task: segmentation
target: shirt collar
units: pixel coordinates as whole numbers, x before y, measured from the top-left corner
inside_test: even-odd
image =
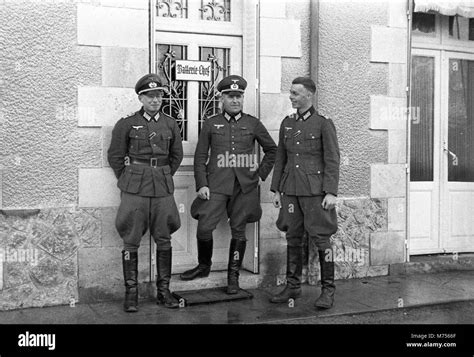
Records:
[[[299,113],[297,113],[297,119],[295,120],[301,120],[306,121],[311,115],[315,113],[315,110],[313,106],[311,106],[307,111],[301,114]]]
[[[142,109],[142,116],[149,122],[152,120],[150,119],[154,119],[155,122],[157,122],[160,116],[160,114],[158,111],[152,118],[152,116],[147,113],[147,112]]]
[[[234,116],[229,114],[228,113],[224,111],[224,116],[227,121],[230,122],[230,121],[233,117],[237,122],[242,116],[242,113],[240,112]]]

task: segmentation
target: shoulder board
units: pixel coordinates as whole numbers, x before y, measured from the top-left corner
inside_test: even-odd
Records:
[[[216,118],[222,114],[218,113],[216,114],[215,114],[207,118],[205,121]]]
[[[293,113],[288,115],[284,118],[287,119],[285,118],[292,119],[296,119],[297,117],[296,113]]]
[[[220,113],[218,113],[213,115],[209,117],[207,118],[209,119],[214,118],[222,114]]]
[[[325,115],[320,112],[317,112],[318,115],[324,119],[328,119],[327,120],[331,119],[329,116]]]

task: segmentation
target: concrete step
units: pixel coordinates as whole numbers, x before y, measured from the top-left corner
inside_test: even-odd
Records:
[[[227,271],[217,271],[215,272],[211,272],[209,276],[205,278],[201,278],[189,281],[184,281],[180,280],[179,275],[173,275],[171,280],[170,287],[170,291],[176,291],[195,290],[211,288],[222,286],[227,286]],[[260,275],[251,273],[247,271],[240,271],[239,284],[242,289],[256,289],[260,285],[262,278]]]
[[[452,271],[457,271],[474,270],[474,254],[470,253],[463,253],[455,254],[449,253],[451,254],[435,255],[430,255],[410,256],[410,262],[404,263],[391,264],[389,267],[389,275],[395,276],[400,275],[408,275],[428,273],[436,273]]]

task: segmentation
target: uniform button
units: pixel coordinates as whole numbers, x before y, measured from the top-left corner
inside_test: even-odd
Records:
[[[235,142],[232,142],[232,144],[235,144]]]
[[[320,174],[320,171],[316,172],[319,174]]]
[[[297,144],[300,144],[300,142],[297,142]]]
[[[299,168],[299,165],[296,165],[296,168]]]
[[[235,148],[232,148],[232,150],[235,150]]]
[[[296,156],[299,156],[299,153],[297,153]]]
[[[232,138],[235,138],[233,135]]]
[[[152,145],[156,146],[158,145],[154,144]]]

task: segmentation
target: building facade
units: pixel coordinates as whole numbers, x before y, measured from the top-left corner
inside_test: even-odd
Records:
[[[341,173],[338,203],[339,230],[333,237],[337,279],[344,279],[393,274],[407,269],[412,256],[427,254],[474,252],[474,103],[474,14],[470,6],[439,7],[435,1],[404,1],[242,0],[81,0],[0,1],[0,42],[2,46],[0,61],[0,309],[89,302],[123,297],[121,241],[113,225],[120,197],[115,178],[105,156],[116,120],[141,108],[133,89],[138,78],[149,72],[159,73],[171,90],[161,109],[179,122],[186,157],[175,177],[175,195],[183,227],[173,236],[173,274],[180,273],[196,264],[196,222],[188,214],[194,196],[193,155],[202,121],[220,110],[214,86],[227,74],[240,74],[248,80],[244,111],[259,117],[277,142],[280,121],[292,111],[288,93],[293,77],[310,75],[317,84],[315,107],[336,124],[341,152]],[[285,278],[286,240],[275,224],[279,212],[271,204],[270,177],[259,187],[263,214],[261,222],[248,226],[249,247],[241,280],[244,288],[281,284]],[[224,284],[230,234],[224,217],[215,234],[213,277],[191,283],[194,289]],[[142,297],[153,294],[155,274],[153,241],[144,238],[139,254],[139,278]],[[211,81],[176,80],[176,62],[180,60],[209,62]],[[304,281],[315,286],[319,278],[316,246],[307,241]],[[186,290],[191,287],[173,277],[171,289]]]

